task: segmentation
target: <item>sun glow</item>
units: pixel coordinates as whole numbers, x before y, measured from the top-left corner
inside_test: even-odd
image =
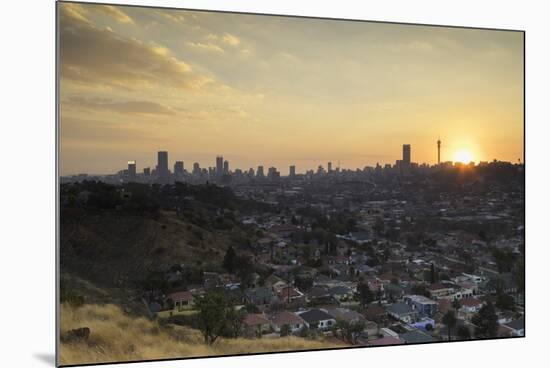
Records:
[[[473,156],[471,152],[465,149],[461,149],[461,150],[456,151],[454,155],[454,161],[462,163],[467,164],[473,161]]]

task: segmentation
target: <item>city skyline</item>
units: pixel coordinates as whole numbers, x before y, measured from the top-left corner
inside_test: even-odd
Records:
[[[332,161],[334,166],[352,169],[394,162],[401,157],[400,147],[405,142],[413,147],[412,162],[437,164],[435,139],[442,136],[441,161],[454,161],[458,153],[464,152],[476,162],[498,160],[523,163],[523,34],[515,32],[291,18],[157,9],[153,12],[134,7],[72,4],[59,4],[60,16],[60,175],[84,173],[103,174],[116,172],[125,161],[134,160],[142,167],[155,167],[152,152],[164,150],[190,167],[195,162],[212,167],[212,158],[221,153],[236,167],[246,169],[260,165],[286,170],[294,164],[298,173]],[[116,49],[117,61],[111,58]]]

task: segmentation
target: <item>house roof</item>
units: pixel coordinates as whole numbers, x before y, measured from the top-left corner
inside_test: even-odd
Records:
[[[322,320],[326,320],[333,319],[331,315],[324,311],[319,309],[312,309],[308,311],[300,314],[299,316],[303,319],[309,323],[314,323],[318,322]]]
[[[395,303],[390,305],[386,306],[387,311],[394,314],[403,315],[413,312],[413,310],[408,304],[402,303]]]
[[[317,286],[313,286],[315,287],[312,287],[308,293],[307,293],[309,297],[313,298],[324,297],[329,295],[328,291],[325,288]]]
[[[176,292],[168,294],[167,297],[169,299],[173,300],[174,302],[181,301],[189,301],[193,299],[193,295],[188,291],[179,291],[181,292]]]
[[[434,342],[435,340],[434,338],[427,334],[418,330],[412,330],[400,335],[401,336],[399,337],[407,343],[417,343]]]
[[[439,283],[435,283],[428,286],[427,289],[432,291],[446,289],[451,289],[453,288],[452,285],[448,284]]]
[[[347,287],[343,286],[336,286],[331,288],[327,291],[332,295],[339,295],[346,294],[350,293],[351,290]]]
[[[364,314],[367,319],[370,319],[375,318],[379,316],[386,315],[387,311],[382,307],[378,305],[369,305]]]
[[[270,322],[269,321],[264,315],[260,314],[247,314],[242,323],[248,326],[254,326],[267,324]]]
[[[510,322],[504,325],[514,330],[520,330],[525,328],[525,322],[523,317],[518,319],[517,319]]]
[[[461,306],[472,307],[476,307],[482,305],[483,303],[482,301],[476,298],[464,298],[466,299],[461,299],[460,302]]]
[[[359,313],[346,308],[331,308],[333,309],[328,309],[327,312],[336,319],[339,320],[344,320],[349,322],[354,321],[364,321],[365,317]]]
[[[299,297],[303,295],[303,294],[296,289],[292,287],[286,287],[281,290],[280,297],[284,299]]]
[[[367,344],[369,346],[383,346],[392,345],[403,344],[403,342],[401,339],[394,337],[388,336],[386,337],[385,337],[369,341]]]
[[[289,325],[301,324],[305,321],[302,318],[295,314],[288,311],[283,311],[273,315],[271,320],[274,324],[278,326],[282,326],[286,324]]]

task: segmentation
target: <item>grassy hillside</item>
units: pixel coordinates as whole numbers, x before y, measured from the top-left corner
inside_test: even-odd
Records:
[[[124,314],[120,308],[114,305],[85,305],[79,308],[74,308],[64,304],[61,307],[61,332],[63,333],[71,329],[87,327],[92,331],[87,342],[80,342],[62,343],[60,349],[60,364],[75,364],[171,358],[224,355],[250,353],[316,349],[343,346],[330,341],[315,341],[294,337],[289,337],[273,339],[220,339],[212,346],[205,346],[199,331],[174,325],[161,325],[157,322],[141,317],[135,318]]]
[[[102,286],[131,287],[135,281],[142,279],[148,270],[156,270],[165,269],[173,264],[182,263],[204,266],[205,259],[218,265],[230,242],[229,235],[225,232],[202,228],[178,218],[174,213],[164,211],[157,217],[119,214],[115,211],[102,211],[97,214],[88,212],[77,216],[62,216],[61,233],[61,268],[63,272],[70,272]]]

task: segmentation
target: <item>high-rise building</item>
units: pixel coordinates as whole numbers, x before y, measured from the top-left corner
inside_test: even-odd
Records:
[[[264,167],[262,166],[258,166],[256,176],[260,178],[263,178],[265,176],[264,173]]]
[[[225,175],[229,174],[229,163],[226,159],[223,163],[223,174]]]
[[[166,151],[159,151],[158,154],[156,173],[159,178],[167,178],[169,174],[168,165],[168,152]]]
[[[411,161],[411,145],[409,144],[404,144],[403,147],[403,153],[402,164],[406,165],[410,165]]]
[[[440,157],[441,141],[438,137],[437,146],[437,160],[438,166],[441,162]]]
[[[178,177],[182,177],[184,173],[184,162],[182,161],[176,161],[174,165],[174,175]]]
[[[128,178],[132,180],[136,178],[136,161],[128,161],[128,167],[127,172]]]
[[[216,174],[217,176],[221,176],[223,172],[223,165],[224,159],[223,161],[223,156],[217,156],[216,159]]]
[[[248,176],[250,177],[254,177],[255,173],[253,168],[250,168],[248,172]]]
[[[193,165],[193,175],[198,176],[201,174],[201,170],[200,166],[198,162],[195,162]]]
[[[147,167],[143,169],[143,175],[145,176],[149,176],[151,175],[151,171],[150,167]]]
[[[280,174],[275,167],[270,167],[268,170],[268,178],[271,179],[276,179],[280,177]]]
[[[328,162],[327,167],[328,172],[331,173],[332,171],[332,162]]]
[[[291,165],[289,168],[289,175],[290,177],[294,177],[296,174],[296,169],[295,165]]]

